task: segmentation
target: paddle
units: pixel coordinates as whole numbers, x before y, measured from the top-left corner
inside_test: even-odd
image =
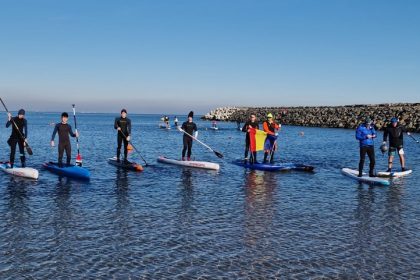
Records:
[[[82,165],[82,157],[80,153],[79,144],[79,140],[77,135],[76,138],[77,148],[76,165],[81,167]],[[75,130],[76,134],[78,134],[76,118],[76,115],[75,104],[72,104],[73,110],[74,122],[75,126]]]
[[[145,166],[149,166],[149,165],[141,154],[137,149],[131,142],[132,141],[129,141],[129,145],[130,143],[131,145],[135,151],[139,154],[142,160],[144,161],[145,165]],[[119,131],[123,136],[126,140],[127,136],[121,131],[123,130],[119,130]]]
[[[20,136],[23,140],[24,140],[26,149],[29,155],[33,155],[33,152],[27,141],[23,135],[22,134],[18,127],[14,121],[12,117],[11,120],[11,121],[13,125],[14,125]],[[10,114],[5,104],[2,99],[1,97],[0,100],[4,107],[7,113]]]
[[[217,157],[221,158],[225,157],[221,153],[214,150],[210,147],[204,143],[194,137],[185,131],[180,127],[178,127],[178,130],[182,132],[198,142],[199,143],[214,153]]]
[[[407,133],[409,137],[410,136],[416,143],[420,143],[415,137],[410,134],[412,133]]]

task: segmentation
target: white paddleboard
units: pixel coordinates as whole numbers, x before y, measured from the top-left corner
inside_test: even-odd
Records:
[[[384,177],[393,178],[402,177],[408,175],[412,173],[412,170],[405,170],[407,171],[394,172],[390,172],[382,171],[377,173],[377,176],[380,177]]]
[[[0,169],[6,173],[15,176],[22,177],[32,179],[38,179],[39,175],[39,173],[37,169],[27,167],[23,168],[13,167],[15,168],[10,168],[10,164],[8,163],[0,163]]]
[[[358,175],[359,171],[348,168],[343,168],[342,171],[343,174],[356,180],[367,184],[378,185],[382,185],[387,186],[391,184],[391,182],[387,179],[380,178],[378,177],[370,177],[365,173],[361,174],[363,175],[362,177],[358,177]]]
[[[210,162],[200,161],[183,161],[171,159],[167,158],[163,156],[161,156],[156,160],[159,162],[163,163],[176,165],[188,167],[205,169],[214,170],[219,170],[220,168],[219,164]]]

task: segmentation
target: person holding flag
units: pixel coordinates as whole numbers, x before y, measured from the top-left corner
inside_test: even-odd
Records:
[[[246,122],[242,128],[242,132],[246,132],[245,145],[245,153],[244,162],[247,163],[248,161],[248,154],[250,150],[251,146],[250,147],[251,142],[250,137],[250,133],[251,129],[259,129],[259,125],[257,121],[256,120],[256,116],[255,114],[251,114],[249,120]],[[257,160],[257,153],[254,149],[254,151],[251,151],[251,163],[258,163]],[[255,137],[255,132],[253,133],[254,137]]]
[[[274,151],[276,151],[276,145],[277,147],[276,140],[277,142],[278,130],[279,132],[281,126],[274,121],[273,119],[273,115],[270,113],[267,114],[267,119],[263,124],[263,128],[264,132],[266,132],[267,136],[265,141],[264,148],[265,153],[264,154],[264,159],[263,163],[268,163],[268,162],[267,158],[270,153],[270,163],[274,163]]]

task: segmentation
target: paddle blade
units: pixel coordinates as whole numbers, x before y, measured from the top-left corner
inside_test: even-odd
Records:
[[[219,153],[221,152],[214,151],[214,153],[215,153],[217,157],[222,158],[224,157],[223,154]]]
[[[29,155],[33,155],[33,150],[32,152],[31,146],[30,148],[27,144],[26,148],[27,152]]]

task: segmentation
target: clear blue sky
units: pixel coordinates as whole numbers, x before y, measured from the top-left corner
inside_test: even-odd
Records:
[[[192,109],[202,113],[214,107],[227,105],[257,106],[336,105],[393,102],[420,102],[420,1],[412,0],[397,1],[293,0],[254,0],[186,0],[114,1],[0,0],[0,94],[13,110],[23,106],[29,110],[49,110],[58,111],[70,108],[69,104],[76,103],[81,110],[93,112],[116,112],[125,106],[130,112],[153,113],[183,113]]]

